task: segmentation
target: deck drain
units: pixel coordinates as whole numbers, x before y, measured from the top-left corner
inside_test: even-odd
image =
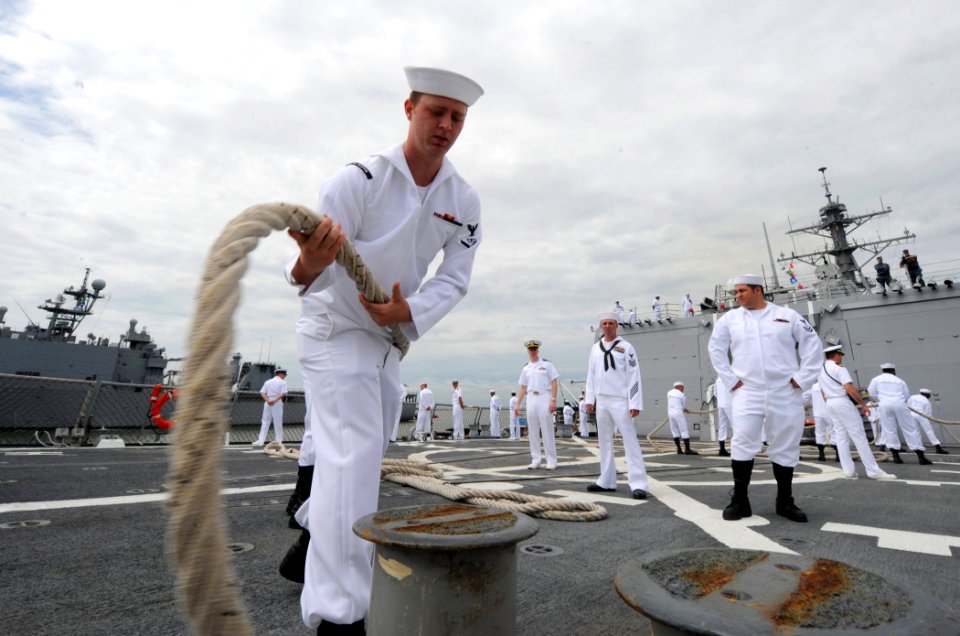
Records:
[[[787,537],[779,537],[774,540],[781,544],[786,546],[790,546],[800,548],[804,548],[813,545],[812,542],[803,539]]]
[[[228,552],[235,553],[241,553],[253,550],[254,548],[254,544],[244,543],[231,543],[226,546]]]
[[[50,520],[23,520],[21,521],[16,521],[0,524],[0,529],[7,529],[28,528],[44,526],[50,524]]]
[[[538,544],[532,544],[520,547],[520,552],[535,556],[557,556],[563,554],[564,550],[560,547]]]

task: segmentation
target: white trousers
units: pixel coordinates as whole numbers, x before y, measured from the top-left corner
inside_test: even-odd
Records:
[[[500,438],[501,434],[500,425],[499,421],[500,411],[491,409],[490,414],[490,433],[491,437]]]
[[[320,316],[316,335],[299,334],[300,364],[311,384],[311,425],[316,451],[316,468],[305,519],[313,540],[309,543],[301,602],[302,618],[307,627],[315,629],[322,620],[343,624],[355,623],[368,613],[371,587],[373,545],[352,534],[352,524],[359,519],[377,510],[381,461],[388,444],[388,437],[399,408],[399,353],[384,336],[363,330],[337,316]]]
[[[880,404],[881,425],[884,431],[884,439],[888,448],[899,451],[901,447],[898,432],[902,433],[904,441],[910,450],[925,450],[916,423],[905,402],[887,400]]]
[[[463,411],[461,408],[453,407],[453,439],[464,439],[464,430]]]
[[[588,418],[587,413],[580,411],[579,431],[581,437],[589,437],[589,429]]]
[[[924,416],[911,413],[920,431],[924,434],[931,445],[936,446],[940,445],[940,443],[934,432],[931,421]]]
[[[517,417],[512,409],[510,412],[510,439],[520,439],[520,434],[521,434],[518,415]]]
[[[827,399],[827,406],[833,426],[833,440],[836,445],[842,470],[849,475],[857,473],[850,451],[850,442],[852,441],[865,468],[867,476],[874,477],[886,474],[879,466],[871,450],[864,431],[862,419],[858,410],[846,396]]]
[[[769,444],[766,454],[772,462],[788,467],[795,467],[799,461],[800,445],[804,423],[804,413],[802,392],[788,384],[774,389],[760,389],[744,386],[732,393],[733,432],[731,454],[732,461],[751,461],[761,449],[764,435]]]
[[[306,378],[306,374],[302,372],[304,387],[305,406],[304,423],[304,433],[302,439],[298,461],[298,466],[304,467],[309,466],[314,466],[315,462],[315,449],[313,441],[313,437],[310,425],[310,394],[309,383]]]
[[[432,436],[432,428],[431,424],[432,410],[430,411],[422,411],[418,412],[415,430],[415,433],[422,433],[428,436]]]
[[[641,449],[637,437],[635,424],[629,413],[628,399],[605,396],[598,396],[596,407],[596,414],[600,453],[600,476],[596,484],[603,488],[617,488],[617,474],[614,453],[614,432],[619,431],[623,444],[627,462],[628,481],[631,491],[636,489],[649,490],[648,481]]]
[[[542,392],[538,397],[527,393],[526,402],[527,426],[532,463],[539,464],[543,458],[540,447],[540,438],[543,437],[543,446],[546,456],[547,465],[555,465],[557,461],[553,420],[553,415],[549,409],[549,393]]]
[[[673,438],[678,438],[689,439],[689,435],[688,426],[684,414],[680,413],[681,414],[668,414],[671,433]]]
[[[732,419],[731,407],[718,407],[718,441],[723,442],[727,441],[728,433]]]
[[[264,444],[272,421],[274,430],[274,440],[278,442],[283,442],[283,401],[279,400],[272,405],[268,405],[265,401],[263,405],[262,423],[258,443]]]
[[[814,416],[815,424],[815,440],[817,445],[826,445],[830,443],[836,444],[836,432],[839,427],[835,423],[832,417],[824,415],[816,416]],[[844,397],[847,401],[849,403],[848,399]],[[830,440],[828,443],[828,435]]]

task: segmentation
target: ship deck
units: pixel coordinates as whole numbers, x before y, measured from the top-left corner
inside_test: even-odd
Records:
[[[906,465],[882,464],[899,479],[885,483],[862,479],[844,480],[836,463],[801,462],[794,488],[797,503],[810,517],[809,524],[792,523],[773,514],[775,487],[768,461],[758,458],[751,491],[754,517],[733,523],[720,519],[731,485],[728,459],[716,457],[713,444],[695,443],[702,455],[659,454],[643,443],[652,496],[646,502],[632,499],[623,474],[617,493],[596,494],[584,492],[599,472],[597,440],[557,440],[561,466],[555,471],[530,471],[527,442],[479,439],[464,441],[404,442],[391,445],[387,457],[422,459],[439,464],[450,481],[492,488],[519,487],[522,492],[590,500],[607,507],[609,518],[598,522],[539,521],[539,533],[520,545],[545,548],[518,554],[518,635],[649,633],[649,622],[619,599],[611,581],[619,565],[654,549],[725,547],[797,553],[839,560],[878,574],[893,583],[915,587],[956,609],[960,602],[960,449],[950,447],[951,455],[928,455],[936,464],[919,467],[913,454],[904,453]],[[0,634],[182,634],[188,632],[175,600],[175,577],[166,554],[164,496],[169,447],[116,448],[0,448],[0,523],[14,526],[0,530],[0,593],[5,609],[0,615]],[[225,506],[232,540],[249,548],[232,557],[257,634],[307,634],[299,613],[299,585],[283,580],[276,567],[297,533],[288,529],[283,511],[295,479],[296,463],[236,444],[224,451]],[[380,509],[443,502],[440,497],[386,481],[381,486]]]

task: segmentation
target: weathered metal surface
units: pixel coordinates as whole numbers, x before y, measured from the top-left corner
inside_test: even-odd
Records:
[[[490,634],[511,635],[516,631],[516,603],[517,543],[534,535],[540,527],[534,520],[516,513],[457,503],[399,508],[369,515],[354,523],[354,533],[376,544],[371,607],[367,620],[367,632],[373,636],[400,634],[484,636]]]
[[[656,633],[721,634],[725,635],[766,633],[798,635],[813,634],[960,634],[960,618],[951,610],[925,594],[897,586],[874,574],[837,561],[797,555],[723,549],[696,549],[653,553],[619,568],[614,581],[618,594],[633,608],[652,619]]]

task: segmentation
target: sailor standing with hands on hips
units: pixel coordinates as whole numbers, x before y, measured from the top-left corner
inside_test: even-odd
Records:
[[[527,469],[537,469],[541,466],[542,456],[539,439],[543,436],[543,446],[546,456],[546,470],[554,470],[557,465],[557,457],[554,428],[554,417],[559,375],[553,364],[539,357],[540,340],[530,340],[525,343],[530,361],[522,370],[519,380],[520,388],[515,415],[519,416],[520,405],[526,395],[527,427],[532,461]]]
[[[402,105],[408,123],[406,140],[358,163],[345,166],[321,185],[318,212],[325,215],[312,235],[289,231],[300,251],[287,265],[287,280],[300,289],[302,311],[297,327],[304,382],[311,385],[311,424],[317,453],[313,489],[296,517],[317,539],[309,542],[301,604],[303,621],[320,634],[363,634],[370,601],[373,566],[373,544],[352,534],[353,523],[377,509],[382,459],[399,405],[399,351],[393,344],[388,326],[396,324],[411,341],[421,338],[466,295],[477,248],[481,241],[479,197],[445,157],[464,127],[467,111],[484,92],[472,79],[439,68],[407,67],[405,71],[411,92]],[[386,303],[373,303],[361,297],[343,268],[334,262],[345,240],[350,240],[378,281],[393,292]],[[433,259],[442,252],[443,258],[431,279],[424,281]]]
[[[748,492],[755,457],[762,447],[762,432],[764,428],[769,444],[767,455],[772,463],[777,486],[776,513],[792,521],[805,522],[808,516],[795,505],[792,495],[793,471],[799,460],[804,421],[803,390],[810,388],[817,379],[823,358],[821,341],[809,323],[795,311],[766,301],[763,294],[763,277],[754,275],[734,277],[731,282],[739,307],[726,313],[717,322],[707,347],[714,368],[732,394],[733,432],[731,454],[734,488],[732,501],[723,511],[724,520],[737,520],[752,515]]]

